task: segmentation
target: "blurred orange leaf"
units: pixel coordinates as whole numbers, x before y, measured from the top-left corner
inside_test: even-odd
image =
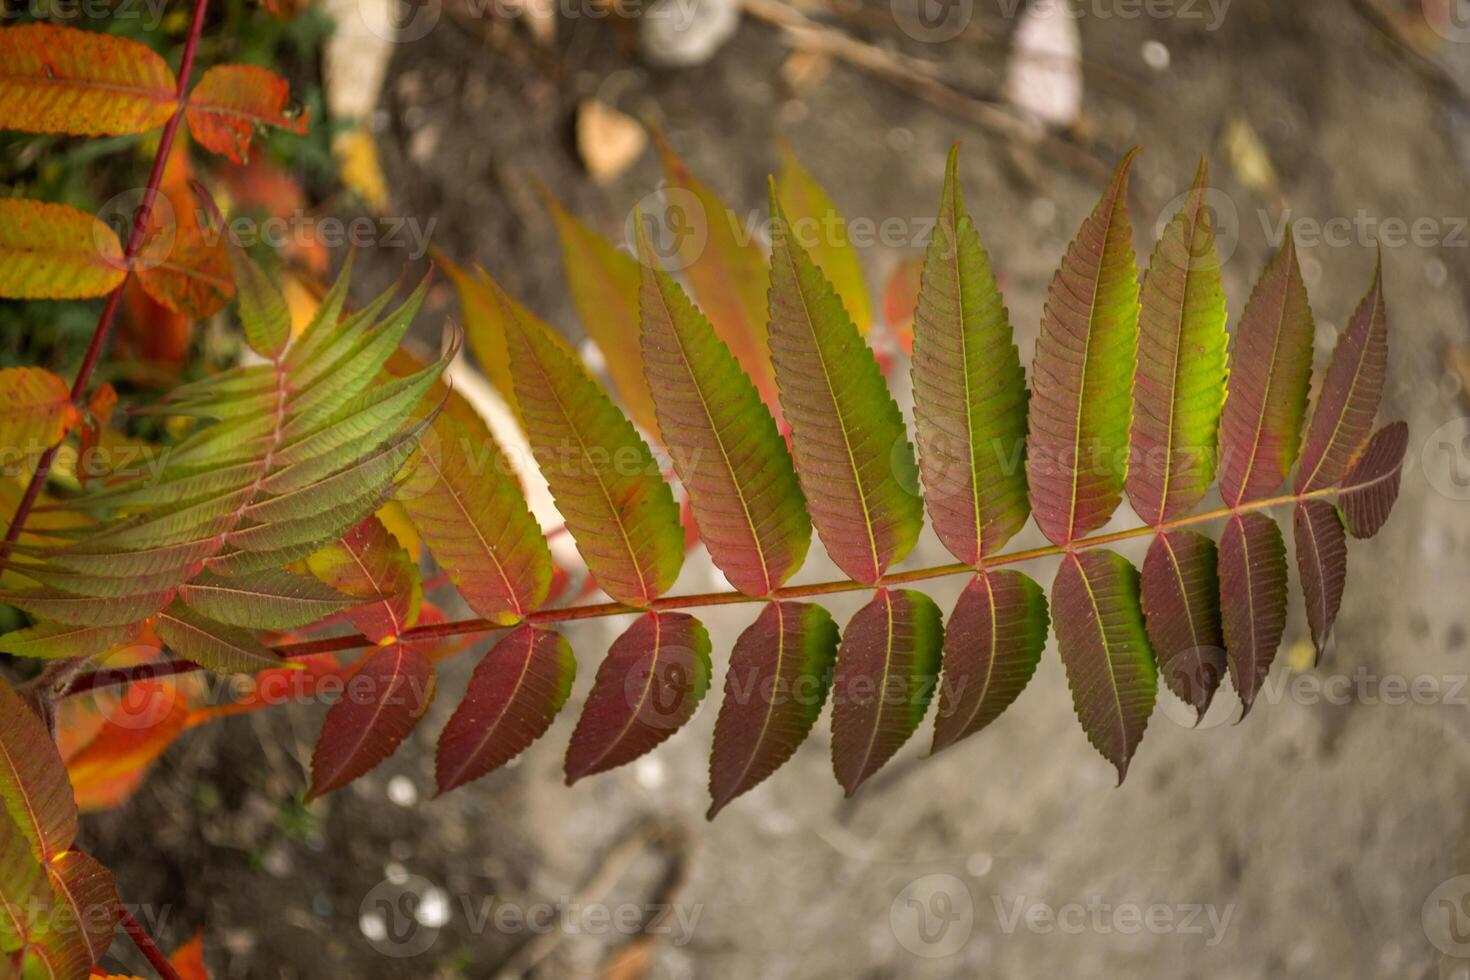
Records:
[[[93,215],[65,205],[19,199],[0,199],[0,297],[27,299],[73,299],[100,296],[112,291],[123,279],[122,247],[114,231]]]
[[[220,65],[207,70],[188,98],[187,117],[191,133],[202,146],[237,163],[242,163],[247,159],[254,128],[258,125],[271,125],[300,134],[307,132],[307,114],[299,110],[291,99],[288,83],[270,70],[250,65]]]

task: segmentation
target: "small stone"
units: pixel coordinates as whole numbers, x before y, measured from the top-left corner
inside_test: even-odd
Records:
[[[645,60],[654,66],[672,68],[695,66],[706,62],[731,38],[739,24],[739,0],[656,0],[641,17],[639,35],[641,52]]]
[[[576,122],[576,140],[579,155],[590,176],[598,183],[609,183],[624,173],[644,151],[648,142],[648,136],[643,126],[635,119],[595,99],[587,99],[580,104]]]

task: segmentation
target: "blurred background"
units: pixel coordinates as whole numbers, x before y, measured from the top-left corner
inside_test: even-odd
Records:
[[[1206,157],[1232,323],[1291,222],[1317,317],[1319,370],[1382,254],[1391,321],[1390,375],[1381,418],[1408,420],[1412,436],[1401,501],[1385,533],[1351,548],[1348,588],[1331,650],[1316,668],[1296,592],[1285,642],[1266,691],[1245,723],[1228,685],[1203,721],[1165,691],[1123,788],[1077,727],[1054,644],[1019,702],[985,732],[928,761],[921,736],[850,801],[831,779],[825,718],[789,765],[709,823],[703,817],[715,693],[685,730],[637,763],[566,789],[560,757],[600,653],[625,624],[617,620],[567,629],[582,664],[571,701],[549,734],[508,769],[433,801],[433,743],[476,657],[448,659],[428,723],[375,773],[307,807],[299,802],[323,706],[293,706],[203,725],[172,746],[123,806],[87,819],[83,839],[168,949],[204,928],[210,964],[221,977],[795,977],[1470,978],[1470,689],[1467,656],[1470,514],[1470,5],[1463,0],[453,0],[314,0],[276,16],[241,0],[215,5],[200,59],[267,63],[286,76],[312,123],[307,137],[273,133],[244,168],[211,161],[203,177],[234,213],[281,218],[285,235],[260,243],[303,302],[347,254],[322,221],[346,227],[360,246],[354,301],[424,274],[434,249],[465,268],[476,264],[576,343],[586,335],[569,298],[555,226],[537,194],[538,181],[598,231],[623,244],[634,204],[654,202],[665,176],[649,133],[656,126],[691,169],[758,227],[784,138],[845,213],[874,311],[871,340],[907,413],[907,317],[950,146],[959,140],[965,196],[999,274],[1026,364],[1052,272],[1119,155],[1142,143],[1130,200],[1141,263]],[[0,169],[9,190],[105,212],[114,194],[140,184],[154,148],[146,139],[84,141],[4,135]],[[192,325],[131,292],[106,378],[133,400],[235,360],[239,347],[228,319]],[[0,363],[41,363],[70,377],[97,315],[87,304],[0,304]],[[112,10],[36,0],[15,15],[60,18],[177,50],[188,7],[131,0]],[[442,267],[416,334],[427,348],[462,311]],[[717,678],[749,611],[709,611]],[[701,551],[691,556],[675,593],[725,587]],[[948,560],[929,531],[910,563]],[[816,548],[797,582],[833,577]],[[928,590],[948,610],[963,582],[953,579]],[[861,602],[841,596],[830,607],[841,623]]]

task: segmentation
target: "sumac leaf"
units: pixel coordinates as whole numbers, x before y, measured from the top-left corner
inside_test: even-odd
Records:
[[[1231,507],[1267,496],[1279,489],[1297,459],[1310,385],[1314,324],[1294,240],[1288,227],[1285,242],[1258,281],[1237,326],[1230,351],[1230,379],[1219,428],[1220,488],[1223,501]]]
[[[392,643],[371,650],[345,683],[342,695],[328,710],[312,759],[311,787],[306,797],[311,800],[358,778],[389,757],[417,725],[431,703],[435,689],[435,674],[429,659],[412,644]]]
[[[507,306],[508,345],[518,404],[532,450],[583,559],[600,587],[615,599],[633,605],[645,605],[671,587],[683,562],[684,538],[677,506],[645,441],[570,353],[534,322],[524,321]]]
[[[91,657],[103,653],[117,645],[129,642],[137,636],[138,630],[135,625],[106,626],[100,627],[72,626],[56,623],[39,623],[31,627],[0,635],[0,652],[21,656],[46,659],[69,657]]]
[[[1119,164],[1104,195],[1069,248],[1050,287],[1035,352],[1026,466],[1032,511],[1041,530],[1053,544],[1065,545],[1104,525],[1121,500],[1128,441],[1130,389],[1135,362],[1139,310],[1137,273],[1126,201],[1129,169],[1138,150],[1131,151]]]
[[[611,646],[599,669],[569,744],[565,762],[566,781],[569,786],[582,778],[629,763],[659,745],[689,720],[709,687],[711,671],[709,636],[701,623],[685,613],[644,613]]]
[[[523,624],[502,637],[477,665],[463,699],[439,738],[436,756],[436,781],[441,794],[498,769],[517,756],[545,733],[566,701],[576,673],[576,659],[568,642],[554,631]]]
[[[1011,570],[981,571],[965,586],[945,627],[940,699],[931,751],[936,752],[987,727],[1016,699],[1032,678],[1046,644],[1048,628],[1047,602],[1043,590],[1027,576]]]
[[[839,639],[838,628],[826,610],[815,604],[791,602],[768,603],[756,620],[740,634],[731,653],[720,711],[715,725],[710,766],[711,805],[706,816],[711,819],[735,798],[763,781],[788,760],[811,731],[825,703]]]
[[[53,589],[36,589],[16,592],[0,592],[0,602],[22,609],[38,618],[68,625],[100,627],[126,625],[142,620],[164,608],[174,596],[172,590],[106,598],[76,594]]]
[[[434,557],[470,607],[481,616],[505,626],[518,621],[546,600],[553,569],[552,556],[517,482],[513,470],[483,421],[442,413],[433,421],[433,438],[422,446],[413,464],[415,470],[398,499]]]
[[[919,461],[928,508],[941,541],[960,560],[973,565],[1001,546],[1025,523],[1029,511],[1024,463],[1028,397],[1024,374],[1006,310],[989,259],[963,201],[958,182],[958,146],[950,151],[944,190],[933,237],[926,252],[913,329],[912,376]]]
[[[290,314],[283,294],[267,274],[240,247],[232,245],[228,251],[238,294],[238,311],[245,337],[251,348],[263,357],[273,360],[279,358],[290,341],[291,333]]]
[[[17,952],[25,945],[28,927],[35,912],[50,905],[49,885],[39,859],[29,846],[19,827],[7,812],[0,812],[0,957]]]
[[[123,37],[43,23],[29,23],[0,29],[0,129],[93,136],[143,133],[163,125],[177,110],[175,77],[162,57],[140,42]]]
[[[861,263],[848,231],[846,220],[825,189],[804,165],[788,142],[781,138],[778,142],[781,164],[776,180],[776,195],[795,232],[795,240],[808,254],[830,284],[860,335],[868,334],[872,321],[871,301],[862,271]]]
[[[1207,167],[1202,159],[1196,179],[1181,210],[1164,230],[1148,266],[1139,295],[1140,314],[1130,439],[1130,459],[1125,486],[1134,509],[1147,523],[1157,525],[1191,510],[1203,497],[1215,477],[1217,429],[1225,395],[1226,306],[1211,214],[1207,200]]]
[[[264,646],[248,631],[211,620],[181,603],[176,602],[158,615],[157,630],[159,635],[177,655],[218,673],[254,673],[260,670],[282,667],[282,659]]]
[[[280,569],[267,569],[247,575],[228,578],[205,573],[179,588],[179,597],[185,604],[207,617],[223,624],[262,630],[280,630],[297,628],[331,616],[361,601],[357,598],[340,593],[320,581]]]
[[[916,590],[881,590],[854,616],[843,631],[832,686],[832,757],[834,772],[848,797],[894,755],[918,727],[931,701],[939,672],[943,637],[942,614],[930,597]]]
[[[1324,500],[1302,500],[1294,508],[1293,525],[1297,563],[1311,635],[1319,662],[1330,638],[1332,627],[1340,608],[1346,577],[1346,534],[1336,507]]]
[[[666,189],[664,219],[673,247],[672,255],[660,251],[660,257],[683,273],[700,308],[753,384],[773,415],[780,415],[779,399],[770,362],[767,329],[768,262],[754,236],[740,226],[735,213],[709,185],[691,173],[660,134],[654,134],[671,189]],[[638,231],[643,232],[654,219],[646,214]],[[651,388],[657,398],[657,384]]]
[[[1343,482],[1343,489],[1338,499],[1348,531],[1356,538],[1365,539],[1373,536],[1384,524],[1398,496],[1405,454],[1408,443],[1408,429],[1405,422],[1399,421],[1385,426],[1375,433],[1352,466]]]
[[[1091,744],[1115,766],[1121,786],[1154,706],[1157,687],[1157,670],[1139,601],[1139,573],[1123,557],[1107,550],[1089,550],[1065,555],[1053,586],[1052,617],[1076,713]]]
[[[207,70],[189,95],[186,113],[190,131],[199,144],[212,152],[222,154],[236,164],[245,163],[255,127],[267,125],[303,135],[307,131],[308,114],[292,103],[289,86],[284,79],[267,69],[252,65],[215,65]]]
[[[63,436],[81,422],[81,414],[72,404],[69,388],[59,377],[41,368],[21,367],[0,370],[0,447],[9,452],[19,452],[22,458],[36,455],[59,442]]]
[[[110,946],[116,926],[119,900],[112,874],[92,857],[78,851],[69,851],[58,855],[45,865],[56,904],[45,916],[34,937],[35,943],[47,951],[47,959],[59,977],[85,977]]]
[[[614,387],[632,419],[656,441],[661,441],[648,382],[644,375],[638,346],[634,339],[639,335],[639,292],[641,277],[639,263],[616,247],[546,194],[545,199],[559,233],[568,289],[583,326],[602,354]],[[511,341],[511,361],[516,361],[516,346]]]
[[[639,232],[644,265],[641,299],[641,341],[644,364],[663,436],[679,476],[689,494],[694,517],[712,559],[735,588],[756,596],[768,595],[800,567],[810,544],[811,524],[787,447],[757,390],[732,353],[674,279],[652,265],[657,261],[647,237]]]
[[[1273,662],[1285,628],[1287,599],[1287,568],[1284,539],[1275,521],[1255,511],[1233,515],[1224,527],[1219,546],[1219,572],[1222,627],[1230,676],[1242,703],[1242,718],[1249,712]]]
[[[376,516],[369,516],[340,539],[310,556],[307,566],[316,577],[338,591],[364,599],[376,597],[374,601],[346,610],[348,619],[371,640],[378,642],[398,637],[416,623],[423,595],[422,582],[417,563],[388,531]]]
[[[865,585],[876,583],[888,566],[911,551],[923,524],[923,505],[917,494],[916,470],[902,415],[888,391],[874,355],[865,344],[829,281],[794,237],[772,189],[773,247],[770,299],[770,343],[786,421],[790,426],[797,474],[815,526],[830,556],[843,572]]]
[[[1217,547],[1212,540],[1199,533],[1184,529],[1159,533],[1150,545],[1141,574],[1141,599],[1149,637],[1163,681],[1171,691],[1203,717],[1226,673],[1226,656],[1220,621]]]
[[[1388,328],[1380,258],[1369,289],[1352,316],[1333,353],[1306,430],[1301,459],[1294,485],[1299,494],[1337,485],[1369,437],[1382,395],[1387,364],[1387,340]]]
[[[77,299],[106,295],[123,282],[122,246],[113,230],[92,215],[66,205],[10,198],[0,199],[0,296],[18,299]],[[0,29],[1,36],[19,28]]]
[[[46,726],[7,682],[0,678],[0,801],[39,861],[46,863],[70,847],[77,833],[77,811],[62,759]]]

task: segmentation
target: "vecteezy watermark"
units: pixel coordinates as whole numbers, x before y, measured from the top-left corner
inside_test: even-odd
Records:
[[[1462,417],[1448,421],[1431,432],[1423,444],[1420,456],[1420,466],[1427,481],[1433,489],[1448,499],[1459,501],[1470,500],[1470,417]]]
[[[944,873],[932,873],[909,882],[894,899],[890,907],[890,927],[898,943],[913,955],[925,958],[940,958],[953,955],[963,949],[973,933],[975,914],[973,898],[967,884],[955,875]]]
[[[1433,31],[1446,40],[1452,43],[1463,43],[1470,42],[1470,0],[1422,0],[1420,7],[1426,22]]]
[[[493,932],[508,936],[527,937],[559,933],[570,936],[622,936],[649,935],[667,937],[670,946],[681,947],[691,941],[704,908],[701,903],[633,902],[610,903],[578,901],[570,896],[539,902],[510,901],[493,895],[452,895],[427,879],[395,869],[365,895],[359,910],[359,928],[371,946],[381,954],[401,959],[426,953],[457,912],[466,930],[475,935]]]
[[[156,31],[162,23],[168,0],[0,0],[0,21],[11,21],[23,19],[59,22],[81,20],[121,22],[139,21],[144,32]]]
[[[1265,240],[1274,247],[1281,247],[1289,226],[1297,245],[1304,247],[1324,246],[1334,248],[1382,246],[1389,249],[1409,246],[1419,248],[1470,248],[1470,216],[1422,216],[1411,218],[1394,216],[1380,217],[1360,208],[1354,215],[1340,215],[1324,218],[1309,216],[1296,217],[1289,209],[1274,217],[1264,210],[1257,211]]]
[[[1134,935],[1145,933],[1156,935],[1203,936],[1207,947],[1217,947],[1227,936],[1235,908],[1234,902],[1220,906],[1212,903],[1157,903],[1112,902],[1101,896],[1090,896],[1084,901],[1071,901],[1058,904],[1017,896],[1009,898],[993,894],[992,902],[1000,930],[1009,936],[1021,928],[1038,935],[1061,934]]]
[[[978,6],[983,10],[989,5],[1003,20],[1012,21],[1029,9],[1036,16],[1053,16],[1058,15],[1106,20],[1168,20],[1199,24],[1205,31],[1216,32],[1223,24],[1233,0],[979,0]],[[900,29],[915,40],[927,43],[942,43],[960,37],[975,17],[977,0],[890,0],[891,14]]]
[[[1448,956],[1470,960],[1470,875],[1461,875],[1446,880],[1433,889],[1426,898],[1421,909],[1421,923],[1426,936],[1435,947]]]

